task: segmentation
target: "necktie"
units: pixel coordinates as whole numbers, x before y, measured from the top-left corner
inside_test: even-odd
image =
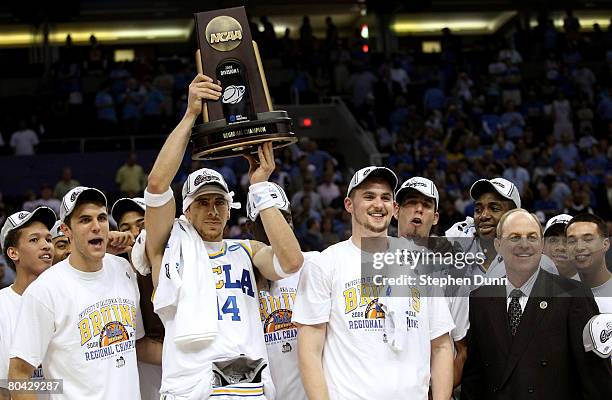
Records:
[[[510,294],[511,299],[508,310],[508,315],[511,331],[513,337],[516,335],[521,318],[522,312],[520,304],[518,299],[524,294],[518,289],[514,289]]]

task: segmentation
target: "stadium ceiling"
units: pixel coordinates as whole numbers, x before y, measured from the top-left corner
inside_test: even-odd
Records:
[[[50,40],[51,44],[62,44],[69,33],[75,44],[86,43],[93,33],[101,43],[119,43],[183,42],[189,40],[193,31],[192,13],[199,11],[241,5],[246,5],[248,12],[255,17],[266,15],[274,25],[278,35],[282,35],[286,28],[290,29],[293,37],[297,37],[304,13],[309,14],[315,36],[325,36],[325,17],[330,15],[342,33],[351,34],[358,25],[366,23],[373,27],[377,22],[376,13],[388,14],[391,28],[397,35],[439,35],[442,28],[447,27],[459,34],[492,34],[518,14],[517,10],[531,12],[533,25],[537,11],[549,7],[556,10],[552,16],[557,26],[561,26],[563,17],[562,7],[571,1],[527,0],[303,0],[230,1],[212,0],[201,1],[188,0],[161,1],[151,0],[69,0],[60,2],[16,2],[0,4],[0,47],[25,47],[41,42],[43,21],[49,22]],[[576,12],[583,26],[588,27],[597,21],[603,28],[608,25],[612,13],[607,5],[609,0],[573,1],[579,7]],[[482,11],[484,2],[487,10]]]
[[[566,7],[571,6],[578,10],[610,9],[610,0],[203,0],[65,0],[60,1],[32,0],[0,2],[0,24],[9,23],[38,24],[46,18],[53,22],[93,22],[103,20],[130,20],[175,19],[189,18],[193,12],[244,5],[250,13],[257,16],[264,15],[272,16],[285,15],[341,14],[355,12],[367,7],[371,14],[377,12],[394,13],[450,13],[508,11],[522,10],[536,12],[543,10],[562,10]]]

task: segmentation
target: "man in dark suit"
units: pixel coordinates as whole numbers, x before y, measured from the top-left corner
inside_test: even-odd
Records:
[[[605,177],[603,182],[597,188],[595,192],[597,203],[597,214],[605,220],[612,220],[612,172],[608,172]]]
[[[462,381],[462,400],[513,400],[536,399],[573,400],[612,400],[612,371],[609,360],[600,358],[590,352],[585,352],[582,339],[583,328],[598,310],[591,293],[579,282],[550,274],[540,268],[540,261],[543,245],[541,226],[535,216],[520,208],[509,211],[503,216],[498,225],[495,246],[498,252],[505,260],[507,279],[506,285],[480,287],[470,295],[468,354]]]

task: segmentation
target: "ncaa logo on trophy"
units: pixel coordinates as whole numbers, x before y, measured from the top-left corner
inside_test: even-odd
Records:
[[[193,126],[191,138],[193,149],[192,159],[197,160],[210,160],[257,153],[257,149],[260,144],[270,141],[277,148],[295,143],[298,139],[291,130],[291,120],[285,111],[273,110],[272,104],[257,45],[252,39],[244,7],[238,7],[194,14],[199,48],[196,52],[196,63],[198,71],[220,82],[223,91],[220,100],[205,102],[203,106],[203,124]]]

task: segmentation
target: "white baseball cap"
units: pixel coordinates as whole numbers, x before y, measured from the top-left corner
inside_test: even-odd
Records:
[[[36,208],[33,212],[24,211],[20,211],[13,214],[7,218],[0,231],[0,243],[4,251],[5,247],[6,236],[12,231],[21,227],[31,221],[37,221],[42,222],[50,231],[52,228],[56,220],[56,215],[52,209],[44,206]]]
[[[589,320],[583,329],[583,343],[585,351],[591,351],[601,358],[609,358],[612,353],[612,341],[608,341],[612,336],[612,314],[608,313],[604,313],[594,316]]]
[[[203,168],[193,172],[189,175],[182,188],[183,210],[184,213],[199,195],[213,193],[223,195],[230,205],[231,208],[238,208],[241,206],[237,203],[233,203],[233,192],[230,192],[226,182],[222,175],[218,172],[212,169],[207,168]]]
[[[378,177],[383,179],[387,181],[390,185],[393,192],[394,192],[396,188],[398,183],[398,179],[394,172],[390,169],[385,167],[370,166],[361,169],[356,172],[353,176],[349,184],[347,192],[347,197],[350,195],[351,191],[357,187],[361,184],[368,178],[374,177]]]
[[[425,196],[435,199],[436,210],[439,206],[439,193],[437,188],[433,181],[423,177],[412,177],[403,183],[400,187],[395,194],[396,201],[399,203],[401,200],[409,190],[416,190]]]
[[[513,183],[503,178],[495,178],[490,180],[484,179],[477,180],[470,188],[470,195],[472,199],[476,201],[482,194],[489,192],[493,189],[503,197],[513,202],[517,208],[521,208],[521,201],[519,191]]]
[[[61,220],[57,220],[53,226],[50,231],[52,240],[57,238],[65,236],[64,232],[60,229],[63,223]]]
[[[565,214],[560,214],[555,216],[548,220],[544,229],[544,234],[554,225],[567,225],[569,221],[573,218],[571,215]]]
[[[119,198],[113,205],[111,209],[111,214],[113,218],[116,222],[118,224],[121,218],[125,213],[130,211],[145,212],[146,210],[146,206],[144,198]]]
[[[107,199],[103,192],[95,188],[81,186],[77,186],[64,195],[60,208],[60,219],[62,222],[66,222],[66,218],[73,212],[76,206],[79,201],[89,200],[103,203],[106,208],[107,206]]]

